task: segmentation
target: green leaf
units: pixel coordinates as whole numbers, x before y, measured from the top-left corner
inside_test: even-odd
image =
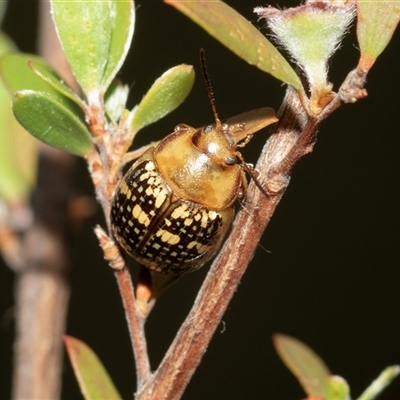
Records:
[[[64,0],[51,0],[53,18],[59,38],[76,79],[90,101],[91,97],[91,92],[104,94],[121,66],[129,49],[134,29],[134,6],[133,1],[108,0],[86,1]]]
[[[338,376],[332,376],[327,379],[325,387],[325,395],[323,398],[327,400],[350,400],[350,392],[349,387],[346,381],[342,377]]]
[[[13,108],[14,114],[22,126],[26,129],[34,136],[46,143],[52,146],[77,155],[85,155],[91,150],[93,146],[90,135],[86,127],[83,123],[73,112],[58,101],[58,99],[46,93],[29,90],[24,90],[16,93],[13,102]]]
[[[12,113],[9,94],[1,83],[0,88],[0,186],[0,197],[11,203],[17,202],[23,198],[28,197],[34,183],[36,176],[37,154],[37,141],[23,129],[21,125],[16,121]]]
[[[2,81],[0,83],[0,183],[0,196],[8,202],[17,202],[28,196],[33,185],[36,175],[37,151],[37,142],[32,136],[27,133],[15,119],[12,112],[10,96]],[[10,51],[14,51],[16,46],[4,35],[0,33],[0,56]]]
[[[268,27],[274,35],[277,42],[285,48],[294,62],[302,68],[310,85],[311,98],[317,97],[317,99],[331,92],[332,86],[327,80],[328,60],[338,48],[355,15],[355,7],[351,4],[340,7],[327,5],[322,7],[313,1],[301,6],[282,10],[270,7],[259,7],[254,10],[259,16],[266,19]]]
[[[189,93],[193,85],[195,74],[192,66],[182,64],[172,68],[167,71],[159,78],[155,82],[137,107],[132,112],[134,113],[131,126],[134,132],[158,120],[175,109],[182,103]]]
[[[168,4],[176,8],[199,25],[211,35],[236,54],[250,64],[254,65],[263,71],[288,84],[299,90],[302,86],[299,78],[290,65],[274,46],[248,21],[233,9],[223,2],[218,0],[206,1],[163,0]]]
[[[357,33],[361,54],[361,58],[359,64],[362,69],[369,70],[374,63],[376,59],[384,50],[391,38],[399,22],[400,16],[400,0],[380,1],[375,1],[357,0],[357,10],[358,14]]]
[[[388,367],[380,374],[378,378],[371,383],[371,384],[357,400],[374,400],[393,380],[395,378],[400,374],[400,365],[393,365],[395,366]]]
[[[9,52],[17,50],[16,49],[16,47],[14,43],[5,33],[0,31],[0,57]]]
[[[122,66],[130,47],[133,35],[135,22],[135,6],[132,0],[125,1],[117,0],[112,0],[110,8],[111,8],[112,17],[109,22],[113,24],[113,29],[111,35],[110,53],[106,69],[104,75],[104,81],[103,86],[105,91],[108,87]]]
[[[83,395],[86,400],[99,400],[104,399],[111,400],[122,399],[115,386],[103,365],[95,353],[83,342],[70,336],[64,336],[64,342],[76,377]]]
[[[37,59],[35,60],[29,60],[28,65],[32,71],[44,81],[50,85],[53,89],[74,102],[83,109],[84,106],[83,101],[79,97],[73,90],[69,88],[52,68],[46,63],[42,60],[38,61]]]
[[[12,95],[21,90],[32,90],[45,92],[58,99],[62,103],[76,112],[78,109],[75,104],[82,107],[82,102],[72,90],[64,84],[60,77],[56,73],[43,59],[35,55],[19,53],[9,53],[0,59],[0,74],[7,87]]]
[[[35,65],[40,65],[45,69],[46,63],[39,57],[31,54],[27,54],[12,52],[14,53],[9,53],[0,59],[0,73],[3,80],[9,91],[13,95],[18,91],[27,89],[43,91],[56,95],[56,92],[41,78],[35,74],[28,64],[29,61],[34,61]]]
[[[310,396],[319,396],[323,397],[325,392],[325,384],[327,379],[331,374],[329,370],[321,358],[310,348],[305,344],[298,340],[289,336],[279,334],[275,334],[273,338],[275,348],[282,360],[289,369],[294,374],[305,391]]]
[[[91,139],[84,122],[84,117],[82,111],[77,105],[83,106],[81,100],[68,88],[51,68],[39,57],[27,54],[10,53],[0,59],[0,73],[8,88],[12,94],[19,93],[15,100],[17,104],[14,108],[14,113],[19,121],[32,135],[53,146],[76,154],[85,155],[92,147]],[[70,128],[66,123],[65,118],[73,122]],[[62,118],[59,122],[56,118],[56,115]],[[28,66],[33,66],[37,74]],[[47,109],[47,102],[51,108]],[[28,106],[33,107],[30,111]],[[22,115],[19,110],[23,110]]]

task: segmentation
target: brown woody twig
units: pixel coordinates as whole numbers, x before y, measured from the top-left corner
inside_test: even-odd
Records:
[[[230,235],[213,264],[200,290],[192,308],[160,365],[145,386],[139,390],[136,398],[142,400],[175,400],[180,398],[200,362],[213,335],[256,249],[258,243],[280,200],[289,182],[291,170],[301,157],[311,151],[321,122],[340,106],[341,102],[352,102],[365,96],[366,92],[362,88],[365,80],[354,85],[354,76],[358,74],[353,71],[348,76],[337,94],[333,95],[332,100],[317,117],[308,116],[297,93],[289,87],[285,99],[278,115],[280,119],[264,147],[256,168],[262,172],[264,190],[271,195],[265,197],[253,182],[248,188],[245,210],[239,211]]]

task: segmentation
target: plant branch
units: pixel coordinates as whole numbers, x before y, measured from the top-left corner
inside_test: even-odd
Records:
[[[115,270],[115,274],[120,291],[125,311],[135,356],[137,379],[137,387],[141,387],[148,379],[150,375],[150,365],[147,352],[147,348],[144,330],[144,324],[145,320],[141,317],[137,308],[133,290],[132,279],[128,268],[125,268],[119,271]]]
[[[198,365],[241,279],[254,252],[260,237],[284,191],[284,186],[273,196],[265,197],[255,185],[251,184],[248,189],[245,209],[241,210],[235,220],[232,232],[212,266],[190,312],[163,360],[150,382],[139,394],[137,398],[141,400],[160,399],[179,399]],[[276,134],[272,135],[265,146],[261,158],[265,160],[270,146],[276,147],[275,142],[279,133],[279,127]],[[289,112],[287,119],[284,115],[279,122],[280,127],[288,124],[293,127],[297,121]],[[266,169],[260,163],[256,168],[266,172],[271,166]],[[281,139],[288,137],[290,143],[294,141],[290,132]],[[281,141],[281,149],[286,148],[285,144]]]
[[[144,331],[144,324],[145,320],[139,310],[134,294],[131,275],[121,254],[118,247],[113,240],[110,239],[100,226],[96,226],[95,231],[103,251],[106,259],[113,270],[117,281],[119,291],[121,296],[127,322],[135,359],[137,382],[137,386],[141,387],[147,380],[150,375],[150,365],[147,350],[147,346]]]
[[[100,99],[101,108],[89,104],[85,112],[91,128],[96,146],[87,156],[88,165],[94,185],[97,198],[102,207],[106,222],[107,233],[98,226],[94,229],[105,257],[114,272],[121,297],[126,318],[136,365],[137,386],[141,387],[150,375],[150,366],[144,329],[145,317],[141,311],[135,296],[131,275],[119,248],[112,238],[110,211],[113,195],[121,178],[121,171],[125,156],[131,142],[133,133],[130,129],[130,121],[122,117],[117,127],[114,123],[106,123],[104,107],[102,99]],[[138,155],[142,148],[134,153]]]
[[[180,398],[200,362],[213,335],[255,251],[260,239],[289,183],[291,170],[302,156],[312,151],[319,126],[324,119],[340,106],[346,99],[334,93],[332,102],[326,106],[319,116],[308,116],[298,95],[293,89],[288,88],[284,102],[278,114],[280,118],[271,136],[265,145],[256,167],[261,173],[260,182],[269,196],[265,196],[253,183],[249,185],[245,207],[238,214],[233,226],[232,232],[212,266],[190,312],[180,329],[159,367],[145,387],[137,395],[137,400],[174,400]],[[341,88],[346,87],[347,92],[351,92],[352,81],[351,72]],[[360,85],[356,90],[361,99],[365,94]]]
[[[58,398],[61,390],[62,346],[61,337],[65,330],[65,323],[69,291],[65,276],[69,260],[67,247],[68,227],[67,203],[73,164],[70,156],[57,150],[46,148],[41,154],[37,188],[35,192],[33,208],[35,215],[33,224],[24,235],[22,246],[24,263],[23,267],[18,271],[15,290],[16,312],[16,332],[13,386],[13,399],[29,398]]]
[[[148,379],[150,373],[150,364],[147,352],[147,347],[144,330],[145,319],[139,311],[135,297],[130,273],[124,259],[121,254],[119,248],[111,238],[110,208],[112,195],[118,182],[116,171],[120,171],[118,159],[113,152],[114,147],[111,145],[102,145],[97,147],[100,152],[94,151],[88,156],[88,162],[89,168],[95,188],[97,197],[102,207],[105,216],[108,234],[98,226],[94,229],[97,236],[105,258],[114,272],[121,297],[126,318],[135,360],[138,388]],[[103,135],[102,140],[108,138],[108,133]]]

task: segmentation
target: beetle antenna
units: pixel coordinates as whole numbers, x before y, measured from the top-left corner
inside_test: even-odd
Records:
[[[206,86],[211,106],[214,116],[216,124],[216,129],[219,129],[221,126],[221,122],[218,116],[218,115],[215,104],[215,100],[212,88],[211,81],[208,74],[206,62],[205,51],[202,47],[199,52],[200,56],[200,60],[202,71]]]

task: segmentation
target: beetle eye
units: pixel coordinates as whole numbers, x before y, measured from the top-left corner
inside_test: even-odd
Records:
[[[237,164],[237,158],[235,157],[230,157],[225,159],[225,164],[230,166],[233,165]]]

